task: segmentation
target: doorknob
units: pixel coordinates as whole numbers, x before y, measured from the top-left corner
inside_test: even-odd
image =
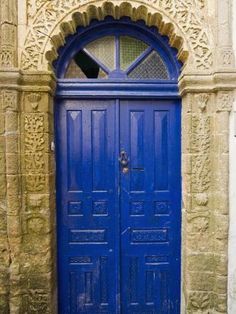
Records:
[[[129,159],[127,154],[125,150],[121,150],[120,154],[119,161],[122,167],[127,167],[128,163],[129,163]]]

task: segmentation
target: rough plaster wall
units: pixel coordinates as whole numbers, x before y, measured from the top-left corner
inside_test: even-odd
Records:
[[[229,242],[229,263],[228,286],[228,314],[236,314],[236,135],[236,112],[236,102],[235,100],[233,110],[230,117],[230,219]],[[235,55],[236,55],[236,1],[233,1],[233,43]]]

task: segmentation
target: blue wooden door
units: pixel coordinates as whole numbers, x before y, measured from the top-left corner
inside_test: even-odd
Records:
[[[137,100],[63,100],[58,103],[56,111],[57,153],[58,252],[59,302],[59,312],[63,314],[76,313],[131,314],[179,313],[180,269],[180,107],[177,101]]]
[[[131,101],[120,101],[120,149],[126,152],[128,157],[128,173],[121,168],[121,178],[120,182],[121,190],[120,198],[121,202],[121,277],[122,313],[149,314],[159,313],[164,314],[168,313],[175,314],[179,313],[180,266],[180,153],[179,106],[175,102],[148,100],[142,101],[135,100]]]

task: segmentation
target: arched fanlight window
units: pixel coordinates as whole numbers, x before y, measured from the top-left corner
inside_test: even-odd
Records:
[[[65,74],[65,78],[92,79],[101,79],[125,77],[132,79],[142,79],[169,80],[169,75],[168,70],[164,62],[158,52],[146,43],[139,39],[129,36],[105,36],[89,43],[75,54],[68,66]]]
[[[79,32],[68,39],[67,44],[61,49],[59,59],[55,62],[58,78],[69,80],[101,80],[105,81],[111,79],[122,79],[131,81],[170,81],[177,80],[181,66],[176,57],[176,51],[169,46],[167,38],[160,35],[156,28],[146,28],[143,24],[131,22],[124,18],[120,20],[106,19],[102,22],[95,22],[86,28],[82,28]]]

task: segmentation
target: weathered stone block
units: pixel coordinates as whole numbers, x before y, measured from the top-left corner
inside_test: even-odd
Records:
[[[0,174],[0,197],[3,196],[7,195],[6,194],[6,176],[4,174]]]
[[[0,134],[4,134],[5,132],[5,114],[1,113],[0,114]]]
[[[224,294],[227,289],[227,276],[219,276],[219,275],[215,277],[215,284],[214,291],[218,294]]]
[[[19,195],[20,191],[20,180],[18,175],[7,175],[7,192],[8,196],[12,196],[13,194],[13,197]]]
[[[9,113],[10,112],[6,113],[5,128],[6,132],[16,132],[18,129],[18,114],[15,112],[11,112]]]
[[[206,272],[188,272],[188,275],[186,276],[186,280],[190,289],[190,290],[194,290],[207,291],[207,292],[212,291],[212,290],[214,286],[214,279],[215,281],[214,273]]]
[[[6,164],[5,155],[4,153],[0,153],[0,174],[4,174],[6,171]]]
[[[31,233],[29,234],[24,234],[23,237],[22,241],[23,245],[22,248],[24,253],[33,254],[31,255],[38,254],[45,254],[50,250],[51,250],[50,244],[51,242],[51,235],[49,234],[40,235],[38,234]]]
[[[228,260],[227,255],[217,255],[215,256],[216,262],[216,267],[215,271],[217,275],[218,274],[223,276],[227,276],[228,266]]]
[[[18,153],[19,151],[19,144],[18,135],[7,135],[6,138],[6,153]]]
[[[215,294],[214,297],[214,302],[216,314],[217,312],[226,314],[227,312],[227,294]]]
[[[4,148],[6,147],[5,142],[5,137],[0,135],[0,151],[1,153],[5,153],[6,149]]]
[[[17,215],[19,213],[21,206],[21,196],[16,193],[10,194],[10,192],[8,196],[7,194],[7,211],[8,215]],[[13,189],[12,191],[14,191]]]
[[[21,234],[21,227],[20,218],[21,217],[17,216],[8,215],[7,218],[8,231],[8,235],[11,237],[19,237]]]
[[[17,174],[19,171],[19,163],[18,156],[15,152],[14,154],[7,153],[6,156],[6,170],[8,174]]]
[[[187,257],[187,262],[188,260],[187,266],[189,271],[208,272],[212,272],[215,268],[215,258],[213,254],[205,254],[197,253],[199,254],[189,255]]]

